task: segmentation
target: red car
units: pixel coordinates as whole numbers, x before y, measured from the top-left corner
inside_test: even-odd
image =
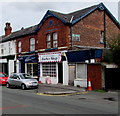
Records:
[[[5,73],[1,72],[0,73],[0,84],[5,85],[8,78],[8,77]]]

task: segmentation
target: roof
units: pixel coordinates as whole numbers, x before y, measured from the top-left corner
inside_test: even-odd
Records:
[[[79,21],[87,16],[96,10],[99,9],[106,11],[106,12],[113,21],[118,27],[119,28],[120,28],[120,24],[110,12],[105,6],[103,3],[100,3],[100,4],[89,7],[84,9],[80,10],[67,14],[62,13],[53,11],[52,10],[48,10],[44,17],[43,18],[38,25],[39,27],[47,18],[52,16],[55,17],[60,20],[65,24],[69,24],[70,26],[70,24],[74,25],[75,24]]]
[[[32,34],[36,32],[37,25],[33,26],[31,26],[31,27],[19,30],[20,31],[12,32],[10,35],[6,36],[1,36],[0,38],[0,42],[3,42],[8,41],[15,38],[22,37],[23,36]],[[3,38],[4,38],[4,39],[3,40]]]

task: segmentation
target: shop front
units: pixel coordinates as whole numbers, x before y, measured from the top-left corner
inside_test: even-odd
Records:
[[[29,55],[27,56],[23,56],[19,57],[19,72],[22,73],[26,73],[32,75],[30,76],[34,76],[32,77],[38,79],[38,59],[37,55]]]
[[[66,80],[64,72],[65,64],[64,62],[66,62],[63,58],[62,53],[58,52],[54,52],[56,53],[40,53],[38,54],[39,58],[40,70],[40,77],[39,81],[41,81],[43,83],[52,84],[56,84],[61,83],[65,85],[68,84],[67,80]]]

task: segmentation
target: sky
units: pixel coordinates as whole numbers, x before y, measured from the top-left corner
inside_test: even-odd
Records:
[[[98,4],[102,2],[104,3],[104,4],[117,20],[118,20],[118,1],[120,0],[111,0],[113,2],[110,2],[110,0],[71,0],[49,0],[49,3],[48,0],[12,0],[0,0],[0,36],[3,35],[4,35],[4,29],[6,21],[11,23],[12,31],[13,32],[20,30],[23,26],[25,28],[36,25],[37,24],[41,21],[47,11],[48,10],[52,10],[63,13],[69,13],[75,11],[80,10],[87,7]]]

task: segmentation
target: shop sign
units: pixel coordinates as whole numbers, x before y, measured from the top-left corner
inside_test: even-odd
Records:
[[[48,53],[46,54],[39,54],[39,62],[61,62],[61,53]]]
[[[7,59],[0,59],[0,63],[7,63]]]
[[[80,34],[72,34],[72,41],[80,41]]]

